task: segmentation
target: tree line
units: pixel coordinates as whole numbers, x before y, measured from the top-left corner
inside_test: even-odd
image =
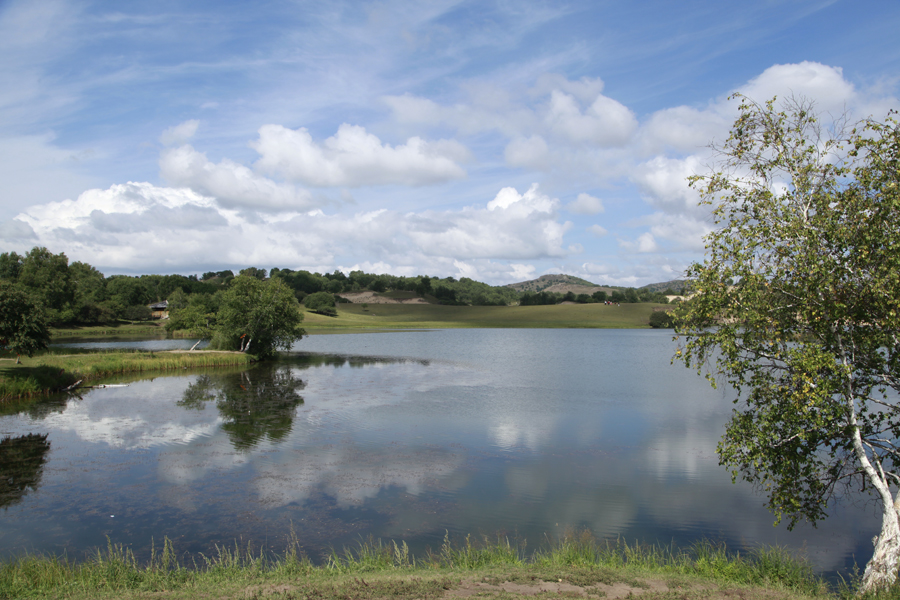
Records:
[[[392,291],[411,292],[446,305],[542,305],[566,302],[588,303],[609,301],[619,303],[648,302],[666,303],[665,293],[632,288],[589,294],[541,292],[521,293],[507,286],[493,286],[467,278],[416,276],[401,276],[367,273],[357,269],[346,274],[338,270],[323,274],[302,270],[248,267],[235,274],[233,270],[211,271],[198,275],[115,275],[107,277],[88,263],[77,261],[70,263],[65,253],[54,254],[44,247],[36,247],[23,255],[8,251],[0,255],[0,281],[20,287],[42,306],[48,323],[53,326],[85,325],[149,319],[151,315],[149,305],[168,300],[170,311],[186,308],[191,300],[207,312],[213,312],[218,303],[213,297],[226,289],[237,276],[245,276],[262,281],[277,278],[289,288],[300,303],[317,294],[314,304],[322,305],[322,292],[333,295],[363,291],[383,293]]]

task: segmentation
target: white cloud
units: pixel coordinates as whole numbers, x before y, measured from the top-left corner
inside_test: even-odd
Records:
[[[620,147],[627,143],[638,127],[637,119],[631,110],[617,101],[600,93],[604,83],[598,79],[583,78],[578,81],[570,81],[560,75],[549,74],[540,77],[528,95],[512,100],[503,90],[493,90],[486,84],[476,86],[471,103],[451,106],[442,106],[429,99],[409,95],[384,97],[383,101],[392,109],[394,119],[401,124],[450,125],[464,134],[473,134],[484,131],[499,131],[514,141],[507,149],[507,159],[515,166],[530,166],[529,162],[522,159],[533,155],[538,140],[551,137],[564,144],[587,145],[598,147]]]
[[[69,150],[56,146],[53,134],[0,137],[0,220],[13,217],[26,206],[52,201],[73,196],[95,183],[92,178],[84,175],[83,170],[86,163],[96,162],[97,155],[89,149]]]
[[[595,215],[604,212],[605,209],[602,200],[586,193],[580,193],[575,200],[566,205],[567,210],[574,213],[584,215]]]
[[[847,104],[855,99],[856,93],[853,85],[845,79],[841,68],[828,66],[816,62],[804,61],[796,64],[774,65],[739,89],[741,93],[761,103],[777,96],[781,99],[791,96],[802,96],[815,102],[819,111],[842,111]]]
[[[665,109],[656,112],[642,125],[638,140],[640,150],[642,154],[649,154],[675,151],[693,153],[702,152],[713,140],[724,141],[735,116],[734,106],[715,104],[702,111],[692,107],[682,106]]]
[[[599,237],[603,237],[603,236],[607,235],[608,231],[604,228],[598,224],[594,224],[587,228],[589,232]]]
[[[673,243],[667,250],[674,251],[687,251],[702,252],[704,248],[703,238],[712,231],[711,221],[702,217],[696,218],[690,215],[680,215],[657,212],[640,218],[636,221],[649,227],[649,231],[656,239],[667,240]]]
[[[479,258],[512,259],[533,258],[565,255],[566,251],[563,247],[563,236],[572,227],[571,223],[560,223],[556,217],[559,201],[541,193],[538,184],[533,184],[523,195],[510,187],[501,189],[494,199],[487,203],[486,210],[468,207],[460,211],[435,212],[429,211],[409,216],[409,236],[426,255],[450,256],[460,259]]]
[[[583,113],[574,97],[555,89],[551,94],[550,102],[544,117],[544,121],[551,132],[571,142],[580,143],[587,142],[602,147],[615,147],[625,145],[637,128],[637,121],[633,113],[621,103],[600,94]]]
[[[313,207],[313,199],[308,191],[289,184],[281,184],[256,174],[248,168],[225,158],[217,164],[210,162],[203,153],[196,151],[190,144],[175,148],[165,149],[160,156],[160,172],[162,177],[176,186],[188,187],[201,194],[213,196],[226,208],[246,208],[265,211],[276,210],[305,210]]]
[[[166,129],[160,136],[159,140],[164,146],[180,145],[184,144],[195,135],[199,125],[199,121],[195,120],[189,120],[177,125]]]
[[[562,238],[573,224],[557,220],[558,200],[541,193],[535,184],[521,195],[513,188],[505,188],[482,207],[403,214],[384,209],[347,214],[325,215],[321,210],[276,214],[252,213],[222,206],[218,200],[187,188],[164,188],[145,183],[131,183],[86,191],[76,199],[31,207],[3,227],[27,234],[30,226],[35,237],[22,240],[15,249],[26,250],[36,243],[52,248],[65,248],[71,260],[81,260],[107,270],[143,270],[163,263],[168,270],[201,269],[207,265],[306,267],[337,264],[340,256],[376,256],[382,272],[398,274],[407,267],[413,275],[423,269],[432,274],[458,272],[461,276],[497,278],[509,282],[528,265],[511,266],[494,261],[505,259],[536,259],[567,254]]]
[[[466,177],[466,173],[458,163],[469,159],[469,152],[464,146],[452,140],[426,141],[418,137],[412,137],[404,144],[393,147],[382,142],[362,127],[342,124],[335,135],[317,144],[305,128],[292,130],[279,125],[265,125],[259,129],[259,140],[250,145],[261,155],[255,165],[259,170],[315,186],[355,186],[395,184],[414,186],[433,184]]]
[[[550,165],[550,154],[548,145],[540,135],[534,135],[527,138],[519,137],[511,140],[505,149],[504,154],[505,159],[508,165],[515,167],[528,168],[538,170],[547,170]]]
[[[530,92],[533,97],[544,97],[558,90],[573,96],[583,103],[590,103],[601,94],[605,86],[604,82],[599,78],[583,77],[576,81],[572,81],[562,75],[554,73],[545,73],[538,77],[534,86]]]
[[[27,244],[37,239],[34,230],[26,223],[17,219],[13,219],[5,222],[0,222],[0,238],[9,243],[14,241]]]
[[[698,156],[690,156],[685,159],[675,159],[659,156],[641,164],[634,170],[633,179],[645,196],[648,203],[652,206],[670,213],[705,214],[707,209],[699,206],[700,197],[696,190],[688,186],[687,178],[692,175],[706,172]]]
[[[631,252],[644,253],[650,253],[658,251],[659,247],[652,233],[646,232],[639,235],[635,241],[625,240],[619,240],[619,246]]]

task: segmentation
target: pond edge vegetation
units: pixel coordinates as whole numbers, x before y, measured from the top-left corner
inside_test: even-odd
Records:
[[[843,582],[835,589],[814,573],[811,564],[780,547],[763,547],[744,553],[730,552],[724,545],[702,540],[683,550],[673,546],[630,544],[621,539],[602,542],[586,531],[567,535],[527,554],[525,541],[511,541],[506,537],[473,539],[470,535],[457,544],[446,535],[440,548],[415,558],[404,541],[362,540],[356,547],[333,551],[317,566],[302,552],[292,531],[287,550],[279,555],[263,549],[217,546],[214,555],[179,555],[168,537],[143,565],[128,548],[112,543],[82,561],[45,555],[23,555],[0,563],[0,598],[147,596],[171,598],[212,594],[218,598],[425,598],[467,596],[453,591],[466,583],[495,588],[502,593],[487,596],[509,598],[525,597],[495,587],[506,582],[536,587],[548,581],[577,587],[582,591],[565,595],[603,598],[609,585],[627,586],[630,597],[671,598],[846,598],[853,596],[854,582]],[[870,600],[895,598],[899,588],[864,596]]]
[[[119,351],[64,355],[47,354],[31,358],[22,358],[22,364],[0,367],[0,402],[19,398],[32,398],[58,392],[114,375],[128,373],[151,372],[161,372],[199,368],[248,365],[256,359],[253,355],[236,352],[204,351],[189,352],[169,351],[159,352]]]

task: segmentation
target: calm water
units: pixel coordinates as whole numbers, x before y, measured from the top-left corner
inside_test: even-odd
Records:
[[[152,540],[169,536],[180,551],[209,553],[214,544],[248,543],[282,549],[292,527],[310,558],[370,536],[407,541],[415,552],[438,547],[443,537],[502,533],[528,540],[530,548],[572,529],[588,528],[600,537],[683,544],[704,536],[724,541],[736,549],[776,543],[804,550],[821,571],[834,571],[869,558],[878,522],[872,505],[840,506],[821,527],[774,528],[763,498],[744,484],[735,485],[717,462],[714,449],[732,408],[729,397],[680,365],[669,365],[674,346],[668,332],[635,330],[447,330],[439,331],[313,336],[299,342],[292,360],[245,370],[217,370],[121,382],[128,386],[83,391],[80,397],[49,399],[22,413],[0,417],[0,505],[0,552],[65,551],[73,558],[111,538],[146,556]]]

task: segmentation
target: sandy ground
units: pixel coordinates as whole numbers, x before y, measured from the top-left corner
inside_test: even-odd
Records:
[[[400,300],[377,295],[374,291],[365,291],[361,292],[351,292],[337,294],[353,303],[360,304],[364,303],[373,304],[428,304],[425,300],[419,297]]]

